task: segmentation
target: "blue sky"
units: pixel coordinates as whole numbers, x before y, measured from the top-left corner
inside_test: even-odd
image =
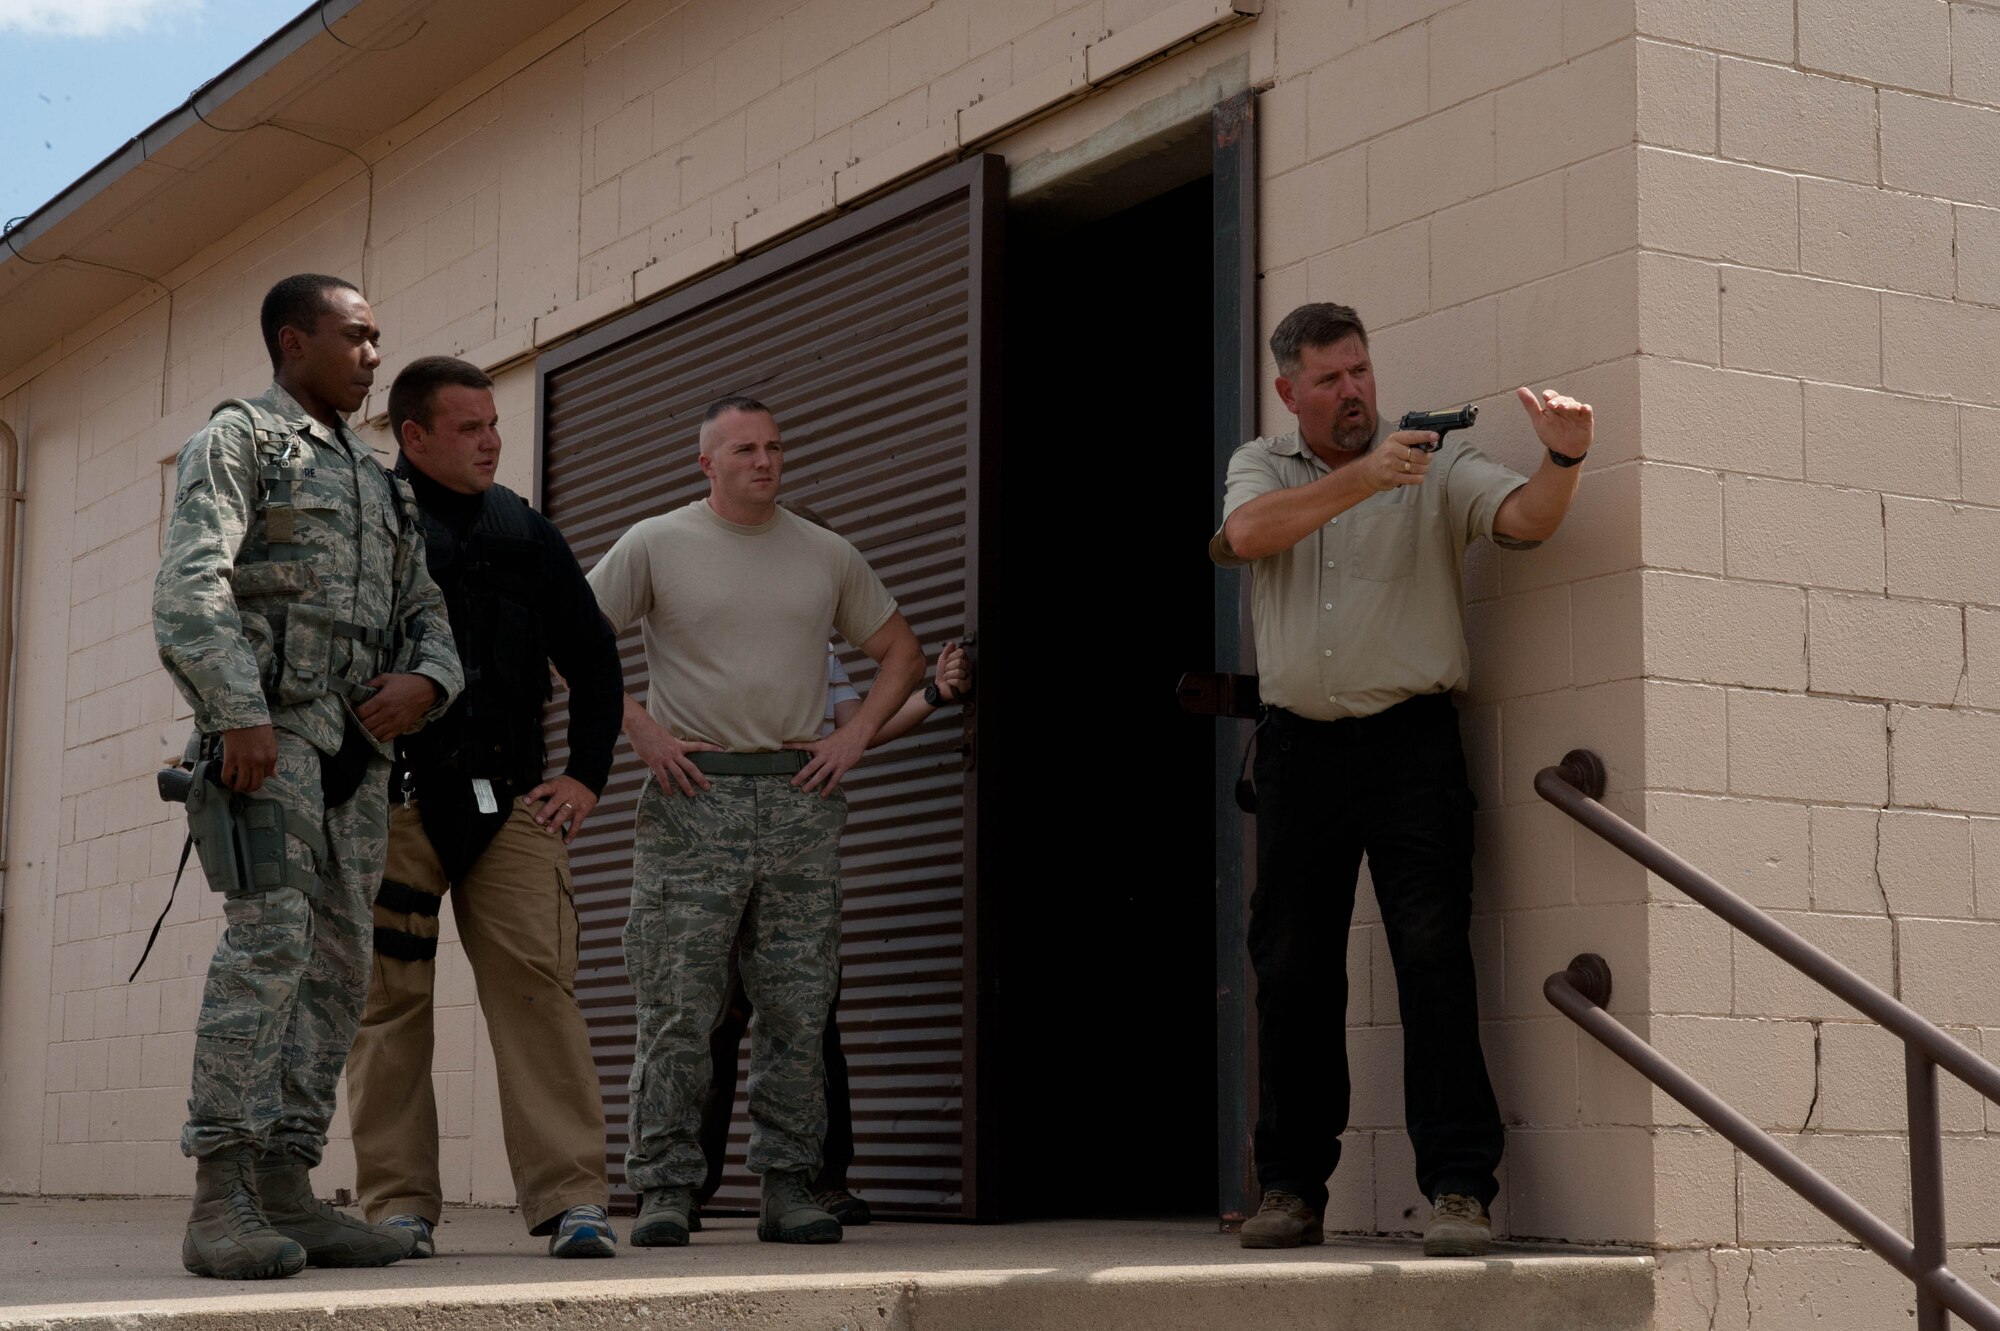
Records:
[[[0,0],[0,221],[31,213],[148,125],[179,105],[194,89],[235,62],[309,6],[306,0]]]

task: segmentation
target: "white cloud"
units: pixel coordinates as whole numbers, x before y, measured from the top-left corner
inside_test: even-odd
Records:
[[[143,29],[157,19],[200,9],[203,0],[0,0],[0,32],[14,31],[40,35],[95,37]]]

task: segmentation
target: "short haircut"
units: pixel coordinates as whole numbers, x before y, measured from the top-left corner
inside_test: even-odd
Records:
[[[1362,321],[1353,308],[1338,304],[1322,302],[1299,306],[1285,316],[1271,335],[1270,347],[1281,373],[1288,377],[1298,372],[1306,348],[1331,346],[1350,336],[1358,336],[1366,348],[1368,340]]]
[[[743,394],[729,394],[714,400],[705,409],[698,435],[701,452],[706,453],[705,445],[709,426],[723,415],[733,411],[765,414],[775,416],[769,407],[757,399]]]
[[[320,317],[332,308],[327,296],[329,290],[343,289],[359,293],[359,288],[345,279],[325,274],[306,273],[289,276],[275,284],[264,298],[260,312],[260,330],[275,372],[282,365],[281,330],[286,327],[298,328],[309,333],[315,331]]]
[[[702,423],[706,426],[728,412],[735,411],[773,414],[767,406],[755,398],[741,394],[731,394],[717,399],[709,404],[704,412]]]
[[[491,389],[493,380],[470,362],[448,356],[429,356],[416,359],[397,374],[389,393],[388,410],[392,434],[398,446],[402,444],[402,426],[405,421],[414,420],[427,431],[434,417],[436,392],[444,386],[460,386],[472,389]]]

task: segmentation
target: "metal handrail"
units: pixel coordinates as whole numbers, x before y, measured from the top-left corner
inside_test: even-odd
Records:
[[[1608,964],[1596,954],[1583,954],[1544,982],[1544,995],[1558,1010],[1912,1281],[1917,1291],[1917,1331],[1945,1331],[1952,1312],[1980,1331],[2000,1331],[2000,1307],[1947,1269],[1937,1069],[1942,1066],[1995,1103],[2000,1103],[2000,1068],[1972,1053],[1933,1023],[1670,851],[1601,804],[1607,773],[1598,755],[1579,749],[1535,776],[1535,789],[1542,798],[1902,1039],[1905,1053],[1914,1242],[1870,1211],[1605,1012],[1613,981]]]

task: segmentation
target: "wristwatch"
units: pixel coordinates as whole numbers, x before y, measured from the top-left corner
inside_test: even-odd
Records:
[[[926,682],[922,695],[926,703],[934,709],[939,708],[957,700],[947,700],[943,698],[935,682]]]
[[[1559,467],[1568,468],[1579,466],[1587,455],[1570,456],[1562,454],[1551,448],[1547,450],[1552,462]]]

